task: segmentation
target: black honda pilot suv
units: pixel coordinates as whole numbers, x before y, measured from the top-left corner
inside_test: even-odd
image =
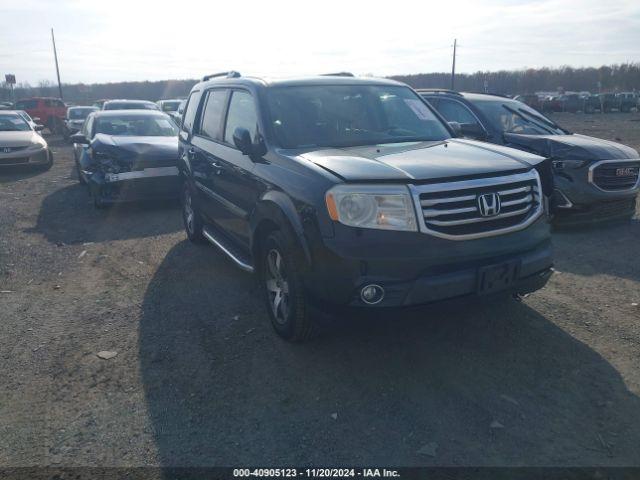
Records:
[[[190,92],[180,131],[179,167],[183,182],[183,217],[189,240],[214,244],[242,269],[257,273],[273,327],[282,337],[296,342],[310,338],[316,330],[315,313],[359,307],[373,308],[418,305],[446,299],[503,293],[524,294],[542,288],[550,276],[552,261],[547,199],[553,190],[551,170],[547,159],[525,152],[469,140],[452,138],[453,130],[413,89],[395,81],[339,75],[274,81],[240,76],[236,71],[204,77]]]

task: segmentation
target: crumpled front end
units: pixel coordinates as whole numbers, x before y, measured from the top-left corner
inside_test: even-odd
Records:
[[[160,198],[177,198],[179,194],[179,174],[177,166],[177,141],[174,155],[164,144],[161,148],[156,148],[152,143],[141,149],[139,142],[136,149],[123,148],[113,142],[97,135],[90,147],[81,160],[80,164],[96,203],[108,204],[120,201],[130,201]]]

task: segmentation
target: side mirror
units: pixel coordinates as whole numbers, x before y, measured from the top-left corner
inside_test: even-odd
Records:
[[[45,126],[40,124],[36,124],[34,128],[36,132],[37,131],[40,132],[44,130],[45,128]]]
[[[75,133],[77,134],[74,134],[69,137],[72,143],[87,145],[90,143],[87,138],[83,134],[79,133]]]
[[[455,137],[461,137],[462,135],[462,131],[461,126],[459,122],[451,121],[449,121],[448,124],[453,131]]]
[[[487,135],[485,131],[479,124],[475,123],[466,123],[464,124],[460,124],[461,131],[463,136],[481,140],[487,139]]]
[[[250,133],[247,128],[241,127],[237,127],[233,134],[233,140],[236,147],[245,155],[251,155],[253,152],[253,144]]]

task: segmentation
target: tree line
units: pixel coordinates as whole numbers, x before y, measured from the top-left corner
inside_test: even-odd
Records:
[[[479,92],[488,92],[504,94],[515,94],[534,93],[540,91],[588,91],[593,93],[600,92],[633,91],[640,88],[640,63],[627,63],[623,64],[597,67],[577,68],[570,67],[529,69],[512,71],[478,72],[470,74],[455,74],[455,89],[460,91]],[[451,88],[451,73],[428,73],[423,74],[393,76],[392,78],[406,83],[415,88]]]
[[[485,92],[508,94],[533,93],[539,91],[555,91],[561,89],[568,91],[606,92],[611,91],[633,91],[640,88],[640,63],[626,63],[597,67],[576,68],[568,66],[557,68],[548,68],[487,72],[480,71],[472,74],[455,74],[455,88],[462,91]],[[194,79],[176,80],[133,82],[120,82],[97,84],[63,84],[62,88],[64,100],[80,104],[89,104],[99,99],[118,98],[141,99],[155,101],[160,99],[186,97],[191,89],[199,80]],[[415,88],[451,88],[451,73],[425,73],[409,75],[398,75],[391,78],[404,82]],[[58,97],[57,85],[49,81],[43,81],[34,86],[26,82],[16,84],[14,93],[16,99],[34,96],[47,96]],[[0,100],[11,100],[11,92],[7,84],[3,84],[0,90]]]

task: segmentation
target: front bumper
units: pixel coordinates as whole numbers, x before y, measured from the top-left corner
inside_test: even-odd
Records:
[[[556,175],[554,179],[555,183],[555,190],[553,202],[556,205],[554,223],[566,225],[578,225],[610,221],[632,217],[636,209],[636,198],[639,191],[638,187],[623,191],[603,191],[588,181],[586,172],[577,171],[565,176]]]
[[[396,307],[426,304],[455,298],[480,296],[483,292],[480,286],[481,272],[487,267],[509,263],[517,266],[514,278],[502,289],[503,293],[528,293],[543,287],[549,278],[553,262],[548,222],[542,218],[527,229],[502,236],[466,241],[447,241],[420,233],[404,235],[405,240],[395,232],[386,232],[389,240],[385,243],[378,240],[378,234],[371,232],[374,238],[370,240],[360,237],[353,247],[342,247],[325,238],[325,249],[315,249],[313,254],[315,267],[305,278],[305,285],[312,298],[336,306],[375,307]],[[384,299],[372,306],[361,299],[361,289],[370,283],[384,288]]]
[[[100,198],[103,203],[114,203],[124,201],[131,201],[161,198],[178,198],[180,190],[180,181],[177,167],[160,167],[120,173],[107,173],[97,172],[93,173],[87,172],[88,182],[94,194]]]
[[[32,150],[28,149],[20,150],[10,153],[4,154],[0,154],[0,167],[24,166],[27,165],[44,165],[50,162],[51,155],[47,147],[37,150]]]

